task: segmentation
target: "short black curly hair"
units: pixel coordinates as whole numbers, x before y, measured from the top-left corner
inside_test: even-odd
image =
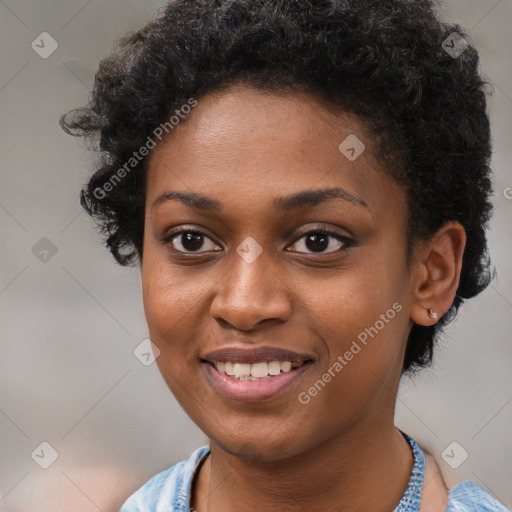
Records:
[[[485,234],[492,212],[490,170],[491,149],[489,120],[486,114],[485,82],[479,76],[477,50],[465,44],[469,37],[459,25],[442,23],[432,0],[178,0],[170,2],[150,23],[121,39],[113,54],[101,60],[89,104],[62,115],[60,123],[65,132],[92,140],[101,162],[81,194],[81,204],[96,221],[103,232],[108,249],[122,266],[143,258],[146,158],[142,158],[112,186],[112,179],[155,130],[190,99],[240,83],[270,92],[307,92],[326,104],[358,115],[373,134],[377,153],[387,173],[407,191],[409,214],[407,237],[408,255],[415,241],[429,237],[449,219],[462,223],[467,236],[460,281],[453,304],[435,326],[414,325],[410,332],[402,372],[410,372],[431,363],[434,345],[444,326],[455,317],[461,302],[480,293],[493,279]]]

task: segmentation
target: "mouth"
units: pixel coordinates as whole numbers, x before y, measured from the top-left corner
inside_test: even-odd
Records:
[[[255,381],[267,379],[280,375],[282,373],[287,373],[300,367],[306,363],[293,363],[290,361],[280,361],[277,360],[268,362],[244,363],[239,363],[231,361],[215,361],[213,365],[219,373],[226,375],[234,379],[241,380]]]
[[[309,369],[314,361],[313,356],[270,347],[263,347],[251,350],[233,348],[216,351],[208,354],[201,359],[202,366],[211,384],[225,398],[241,402],[251,403],[269,399],[281,394],[295,383],[300,376]]]

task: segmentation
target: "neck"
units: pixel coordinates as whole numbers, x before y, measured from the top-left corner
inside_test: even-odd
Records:
[[[194,509],[198,512],[247,512],[257,510],[286,510],[290,512],[337,510],[388,512],[392,511],[407,488],[413,464],[413,455],[410,445],[392,423],[388,422],[370,430],[360,425],[301,454],[283,459],[269,461],[242,459],[228,454],[215,443],[211,442],[211,453],[201,469],[196,486]]]

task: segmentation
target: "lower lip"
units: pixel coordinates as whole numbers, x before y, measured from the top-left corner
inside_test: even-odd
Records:
[[[207,377],[217,391],[225,398],[239,402],[248,403],[254,403],[273,398],[281,394],[300,378],[311,366],[309,362],[289,372],[284,372],[269,378],[256,381],[242,380],[234,379],[219,371],[209,363],[202,362],[203,371],[205,371]]]

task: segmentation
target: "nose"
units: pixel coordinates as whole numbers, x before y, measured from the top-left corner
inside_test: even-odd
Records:
[[[226,326],[226,324],[238,330],[245,331],[257,330],[272,323],[284,323],[289,319],[291,312],[291,305],[289,297],[290,290],[274,269],[270,265],[269,256],[264,252],[251,263],[246,261],[235,252],[233,256],[233,262],[228,272],[219,282],[210,309],[211,316]]]

